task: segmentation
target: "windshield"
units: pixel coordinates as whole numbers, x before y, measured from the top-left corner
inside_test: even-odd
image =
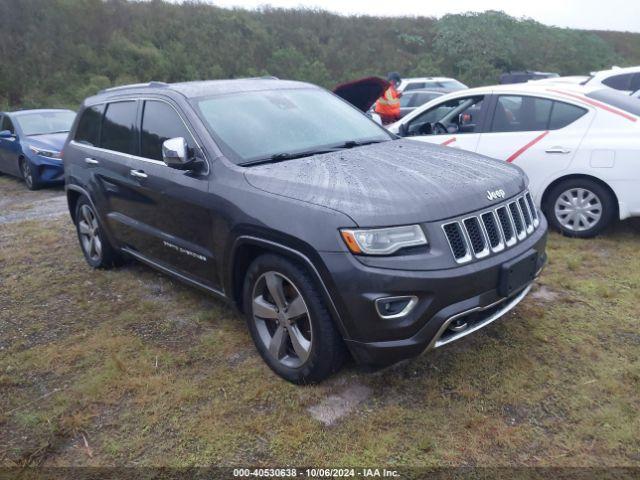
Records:
[[[229,158],[237,163],[245,163],[268,158],[275,155],[318,150],[351,142],[359,143],[391,140],[391,135],[353,107],[326,91],[314,88],[301,89],[276,90],[231,94],[197,99],[195,103],[209,130]]]
[[[56,133],[64,133],[69,132],[75,117],[75,112],[71,111],[59,111],[57,112],[42,112],[25,114],[21,114],[15,117],[16,122],[18,123],[24,135],[38,135]]]

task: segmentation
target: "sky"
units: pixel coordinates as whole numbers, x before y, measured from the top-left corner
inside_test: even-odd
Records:
[[[640,0],[526,0],[405,0],[266,0],[204,0],[208,3],[224,7],[239,7],[251,9],[267,5],[291,8],[299,7],[318,8],[345,15],[407,16],[432,16],[439,17],[448,13],[458,13],[472,11],[501,10],[515,17],[528,17],[548,25],[585,29],[611,30],[640,32]]]

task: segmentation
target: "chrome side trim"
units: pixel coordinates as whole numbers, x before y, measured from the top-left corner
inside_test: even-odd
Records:
[[[453,334],[445,340],[441,340],[441,338],[448,328],[450,324],[458,318],[467,315],[471,313],[483,311],[489,309],[506,300],[503,298],[487,306],[473,308],[455,315],[445,321],[436,334],[425,351],[441,347],[466,336],[488,325],[503,316],[517,306],[531,290],[533,284],[529,283],[521,292],[511,299],[499,310],[482,321],[463,331]]]
[[[375,306],[379,317],[385,320],[389,320],[396,319],[404,317],[409,314],[418,302],[418,298],[415,296],[408,296],[404,296],[386,297],[382,297],[375,300]],[[408,303],[402,311],[396,314],[388,315],[383,315],[379,306],[379,302],[388,301],[404,300],[409,299]]]
[[[228,300],[228,298],[224,291],[215,289],[189,277],[146,257],[138,252],[127,247],[122,247],[121,251],[125,252],[141,262],[166,274],[173,276],[186,283],[211,293],[216,295],[224,299]]]

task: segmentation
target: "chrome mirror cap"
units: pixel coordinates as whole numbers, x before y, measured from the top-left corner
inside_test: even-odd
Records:
[[[183,167],[188,161],[188,147],[184,137],[176,137],[164,141],[162,145],[162,157],[165,164],[170,167],[177,168]]]

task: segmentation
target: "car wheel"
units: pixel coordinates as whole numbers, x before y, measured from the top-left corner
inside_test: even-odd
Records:
[[[105,235],[93,206],[85,197],[81,197],[78,201],[76,208],[75,218],[75,222],[80,245],[86,260],[92,268],[110,268],[120,263],[121,258],[117,251],[112,247]]]
[[[337,330],[315,283],[306,271],[283,257],[267,254],[256,259],[249,268],[244,282],[243,303],[249,329],[260,355],[273,371],[288,381],[299,384],[317,383],[340,369],[346,357],[346,350],[341,336]]]
[[[22,157],[19,161],[19,166],[22,177],[26,185],[29,190],[38,190],[40,187],[39,183],[34,173],[31,165],[29,161]]]
[[[610,192],[599,184],[589,179],[575,179],[562,182],[554,187],[548,194],[545,208],[545,212],[552,227],[567,236],[585,238],[590,238],[603,231],[612,220],[616,211],[616,203]]]

